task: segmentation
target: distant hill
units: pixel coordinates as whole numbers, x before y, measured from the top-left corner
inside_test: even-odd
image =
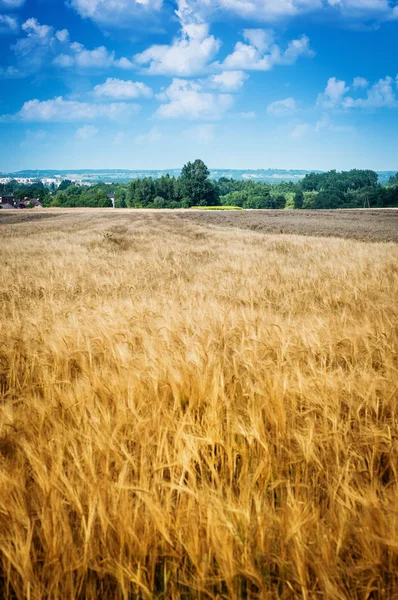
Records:
[[[45,178],[57,178],[79,180],[89,183],[107,182],[118,183],[126,183],[134,179],[146,177],[158,178],[168,173],[171,176],[179,176],[182,169],[148,170],[127,170],[119,169],[105,170],[26,170],[10,173],[2,173],[1,176],[6,177],[13,176],[11,177],[29,178],[36,177],[40,179]],[[312,170],[291,170],[269,169],[246,170],[228,169],[210,169],[211,178],[217,180],[223,177],[231,178],[239,180],[247,180],[252,179],[256,181],[271,183],[278,183],[284,181],[298,181],[311,172],[322,173],[322,171]],[[388,183],[389,178],[396,173],[392,171],[377,171],[379,178],[379,182],[383,185]]]

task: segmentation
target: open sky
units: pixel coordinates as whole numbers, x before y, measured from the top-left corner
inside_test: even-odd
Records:
[[[178,167],[190,160],[200,157],[212,168],[272,168],[327,169],[372,168],[378,170],[398,170],[398,0],[0,0],[0,172],[31,168],[48,169],[107,168],[154,169]]]

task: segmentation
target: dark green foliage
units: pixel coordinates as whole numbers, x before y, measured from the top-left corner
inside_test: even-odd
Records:
[[[244,207],[248,199],[248,194],[244,191],[233,191],[221,197],[221,204],[227,206],[233,206]]]
[[[163,176],[157,179],[149,177],[133,180],[128,184],[103,184],[79,186],[68,180],[64,180],[57,191],[46,188],[39,182],[32,185],[22,185],[14,180],[6,184],[0,184],[0,195],[14,194],[17,201],[27,197],[40,199],[44,206],[65,207],[111,207],[112,203],[107,195],[114,193],[116,208],[182,208],[214,206],[232,206],[248,209],[281,209],[285,208],[305,209],[370,208],[398,206],[398,174],[391,178],[387,187],[378,185],[377,174],[372,171],[355,170],[344,172],[315,173],[308,175],[299,183],[285,182],[274,184],[259,182],[252,178],[245,180],[237,180],[224,177],[216,181],[209,180],[209,170],[201,160],[185,164],[180,177]]]
[[[313,208],[318,209],[335,209],[341,207],[344,203],[339,194],[336,191],[333,190],[329,191],[322,191],[316,196]]]
[[[306,175],[299,185],[300,190],[304,192],[303,208],[312,209],[359,208],[380,208],[390,206],[398,206],[398,193],[395,187],[398,176],[390,178],[389,187],[382,187],[378,182],[378,177],[375,172],[368,170],[352,170],[344,172],[331,171],[327,173]]]
[[[275,193],[277,190],[272,189],[279,186],[270,186],[269,184],[248,182],[247,183],[248,185],[241,186],[244,188],[240,191],[233,191],[221,197],[221,204],[224,206],[235,206],[247,209],[281,209],[285,208],[286,202],[286,196],[280,193]],[[245,184],[246,182],[238,182]]]
[[[359,170],[355,169],[347,172],[336,172],[335,170],[325,173],[318,174],[314,173],[305,176],[300,185],[301,191],[327,191],[331,190],[345,193],[352,190],[356,190],[365,187],[376,187],[378,183],[378,175],[374,171],[368,170]]]
[[[294,208],[297,209],[302,209],[303,207],[304,199],[304,195],[302,191],[300,190],[298,191],[297,191],[294,197]]]
[[[73,182],[70,180],[66,179],[62,181],[58,189],[59,191],[63,191],[67,189],[69,187],[73,185]]]
[[[201,160],[197,159],[194,163],[189,162],[183,167],[180,179],[181,187],[185,198],[189,206],[214,206],[219,205],[219,194],[217,189],[209,179],[209,171],[205,164]]]
[[[122,186],[119,186],[115,191],[115,207],[118,208],[126,208],[127,206],[126,200],[128,191],[126,187]]]
[[[126,187],[122,187],[125,191],[124,197],[124,201],[127,207],[132,208],[180,208],[182,204],[183,195],[181,187],[180,180],[167,175],[157,179],[147,178],[134,180]],[[118,193],[116,190],[114,199],[118,200]]]
[[[144,208],[149,206],[153,201],[156,195],[156,191],[154,182],[151,177],[147,177],[140,180],[140,185],[135,187],[134,205],[138,207]]]
[[[108,194],[112,191],[108,187],[103,184],[100,184],[92,187],[72,185],[63,190],[59,191],[52,197],[51,206],[62,207],[112,207],[112,201],[108,198]]]
[[[383,187],[377,184],[377,176],[374,172],[356,170],[340,173],[333,171],[329,173],[308,175],[302,182],[297,183],[287,182],[275,184],[260,182],[250,179],[241,181],[222,177],[217,182],[208,180],[208,169],[201,160],[185,165],[181,177],[177,178],[166,175],[157,179],[147,178],[133,180],[128,186],[116,185],[114,190],[117,207],[156,208],[188,208],[194,206],[235,206],[247,209],[281,209],[285,208],[308,209],[324,209],[398,206],[398,186]]]
[[[153,208],[157,208],[161,209],[163,208],[167,208],[168,203],[163,197],[159,196],[158,196],[154,199],[153,204]]]
[[[286,198],[284,195],[280,194],[279,194],[275,196],[274,197],[272,201],[274,205],[273,208],[278,209],[284,209],[286,204]]]
[[[387,188],[385,191],[384,206],[389,207],[398,206],[398,185],[392,188]]]
[[[391,186],[398,186],[398,171],[395,176],[390,177],[388,185]]]
[[[48,196],[49,192],[42,184],[38,183],[39,184],[34,184],[18,189],[14,191],[14,197],[18,200],[22,200],[26,197],[31,198],[38,198],[43,203]]]

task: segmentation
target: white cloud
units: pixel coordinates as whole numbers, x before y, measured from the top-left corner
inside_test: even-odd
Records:
[[[362,77],[355,77],[353,81],[353,85],[354,89],[363,88],[364,88],[368,87],[369,83],[368,80]]]
[[[264,70],[272,68],[269,61],[269,58],[265,59],[261,54],[254,46],[240,42],[235,45],[234,52],[227,56],[222,65],[223,68],[232,69],[253,69]]]
[[[222,13],[231,13],[248,20],[253,21],[270,23],[312,13],[322,16],[329,21],[335,17],[357,23],[368,22],[372,20],[376,22],[386,21],[398,18],[398,8],[393,0],[178,0],[180,11],[184,16],[203,20],[218,19],[222,18]]]
[[[318,96],[317,102],[317,106],[328,109],[337,108],[351,109],[352,108],[366,108],[370,109],[385,108],[394,108],[398,107],[398,100],[395,90],[395,85],[398,81],[398,74],[395,80],[389,76],[379,79],[373,86],[369,87],[369,82],[365,79],[360,77],[356,77],[353,82],[353,89],[358,92],[366,90],[366,97],[355,98],[347,95],[350,88],[347,86],[345,81],[338,80],[334,77],[329,79],[327,86],[324,92]]]
[[[123,80],[112,78],[108,78],[103,84],[97,85],[94,89],[94,95],[99,98],[104,98],[120,99],[124,100],[142,97],[148,98],[152,97],[153,93],[150,87],[141,82],[134,82],[130,80]]]
[[[69,41],[69,33],[67,29],[62,29],[64,30],[60,30],[55,33],[55,37],[62,43],[65,43]]]
[[[173,40],[172,45],[154,45],[134,57],[134,61],[140,66],[143,72],[152,75],[169,75],[188,76],[197,75],[206,72],[209,63],[217,54],[221,46],[221,42],[210,35],[208,25],[203,24],[184,25],[181,31],[180,36]]]
[[[247,80],[249,76],[242,71],[224,71],[219,74],[214,75],[209,78],[209,82],[211,87],[224,91],[229,92],[233,92],[243,87],[245,80]]]
[[[183,132],[194,141],[201,144],[205,144],[209,143],[214,140],[215,132],[215,126],[212,124],[202,124],[186,130]]]
[[[322,0],[210,0],[179,0],[180,12],[189,9],[196,15],[204,19],[215,13],[224,12],[229,12],[237,15],[242,18],[259,21],[270,22],[276,21],[282,18],[291,17],[322,7]]]
[[[69,33],[67,29],[56,31],[53,27],[40,24],[37,19],[31,18],[23,23],[22,28],[26,36],[17,40],[15,44],[11,47],[16,56],[17,63],[11,67],[18,70],[20,76],[27,75],[40,71],[51,65],[62,68],[95,69],[106,69],[112,67],[126,69],[134,66],[127,58],[115,59],[115,52],[110,52],[103,46],[90,50],[86,49],[82,44],[69,41]]]
[[[296,101],[291,97],[285,99],[273,102],[267,108],[267,113],[273,116],[282,117],[290,115],[296,112],[297,108]]]
[[[326,88],[324,92],[318,96],[317,105],[326,108],[332,108],[336,107],[340,105],[345,94],[349,91],[349,87],[346,86],[346,82],[342,80],[337,80],[334,76],[328,80]]]
[[[304,137],[311,129],[310,125],[306,123],[302,123],[297,125],[293,128],[293,129],[291,133],[291,137],[295,139],[298,139]]]
[[[178,8],[177,14],[183,24],[195,25],[213,20],[221,20],[225,14],[231,14],[247,20],[267,23],[271,23],[311,13],[322,15],[329,20],[333,17],[334,12],[338,18],[356,22],[365,22],[371,19],[377,22],[390,20],[398,17],[398,8],[393,0],[176,0]],[[163,0],[69,0],[69,5],[79,13],[81,17],[89,19],[101,27],[107,29],[111,27],[127,28],[136,27],[145,19],[149,25],[157,24],[157,16],[161,15],[162,8],[169,4]],[[0,2],[18,2],[22,0],[0,0]]]
[[[76,43],[72,43],[69,49],[73,54],[59,54],[52,63],[63,68],[76,66],[83,69],[106,69],[111,67],[115,60],[114,52],[110,52],[103,46],[88,51],[82,44]]]
[[[17,32],[18,30],[18,22],[16,18],[12,16],[0,14],[0,34],[13,33]]]
[[[381,108],[398,108],[398,99],[396,96],[394,88],[394,79],[388,76],[383,79],[381,79],[370,88],[367,92],[367,97],[355,99],[351,97],[345,98],[342,104],[345,109],[359,107],[372,109]]]
[[[11,79],[17,78],[24,77],[24,74],[19,71],[20,70],[12,66],[10,66],[5,68],[1,67],[0,68],[0,78]]]
[[[329,115],[326,114],[322,116],[322,118],[317,121],[314,128],[315,132],[318,132],[330,126],[331,120],[329,116]]]
[[[114,66],[125,70],[133,69],[135,68],[133,63],[128,59],[125,57],[123,57],[116,61],[115,60]]]
[[[275,40],[275,32],[271,29],[246,29],[243,31],[243,35],[246,40],[260,52],[265,53],[271,47]]]
[[[86,49],[81,43],[73,42],[67,47],[66,52],[60,54],[55,57],[53,61],[54,65],[64,68],[76,67],[80,69],[107,69],[112,67],[127,68],[133,68],[133,64],[125,57],[119,60],[115,60],[115,52],[108,51],[104,45],[91,50]]]
[[[189,119],[218,119],[233,105],[233,97],[228,94],[219,94],[204,92],[201,83],[178,79],[173,79],[172,83],[158,98],[163,102],[157,110],[155,114],[156,117],[168,119],[174,118]]]
[[[44,25],[40,25],[36,18],[30,18],[22,25],[22,29],[28,33],[28,35],[35,35],[42,39],[46,38],[50,35],[53,30],[51,26]]]
[[[61,53],[54,58],[53,63],[56,66],[63,68],[70,68],[74,66],[74,59],[72,56]]]
[[[137,25],[139,22],[153,20],[156,13],[162,9],[163,4],[163,0],[69,0],[68,5],[72,8],[83,18],[89,19],[99,26],[106,29],[117,27],[123,29],[129,29]]]
[[[0,7],[1,9],[10,10],[15,10],[19,8],[25,4],[25,0],[0,0]]]
[[[21,76],[36,72],[40,70],[44,64],[50,62],[53,54],[54,39],[54,30],[51,26],[41,25],[35,18],[31,18],[24,22],[22,26],[25,36],[17,40],[11,47],[16,56],[17,61],[17,65],[11,65],[11,67],[18,70]]]
[[[90,139],[94,137],[99,133],[99,129],[91,125],[86,125],[81,127],[76,131],[75,136],[76,139],[81,141],[85,141]]]
[[[295,63],[301,56],[314,57],[315,53],[310,47],[310,41],[307,35],[303,35],[298,39],[292,40],[285,51],[281,56],[280,60],[275,64],[287,65],[291,65]]]
[[[84,102],[64,100],[61,96],[53,99],[44,101],[40,101],[36,99],[26,102],[15,117],[23,121],[42,122],[65,122],[101,119],[105,118],[115,120],[123,120],[138,112],[139,108],[137,105],[121,103],[101,104],[93,104]]]
[[[135,142],[138,144],[154,143],[160,140],[163,136],[161,132],[159,131],[157,127],[153,127],[151,130],[146,133],[137,135],[135,138]]]
[[[310,41],[308,37],[304,35],[297,39],[290,42],[285,50],[281,51],[280,47],[274,43],[270,32],[267,29],[265,37],[261,38],[259,32],[262,30],[245,30],[244,33],[245,38],[249,43],[238,42],[235,46],[234,51],[229,55],[225,59],[221,66],[225,69],[240,70],[250,70],[267,71],[272,69],[276,65],[292,65],[302,56],[312,57],[314,54],[310,47]],[[254,31],[254,36],[250,33]]]
[[[394,4],[389,0],[328,0],[328,4],[337,9],[342,17],[358,21],[364,20],[372,18],[380,20],[389,20],[393,17],[394,11]]]

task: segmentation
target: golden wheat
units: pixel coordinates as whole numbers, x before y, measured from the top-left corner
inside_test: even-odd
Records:
[[[0,283],[0,597],[23,599],[231,598],[357,600],[398,599],[398,246],[343,240],[260,234],[178,220],[171,213],[62,211],[49,218],[1,227]]]

